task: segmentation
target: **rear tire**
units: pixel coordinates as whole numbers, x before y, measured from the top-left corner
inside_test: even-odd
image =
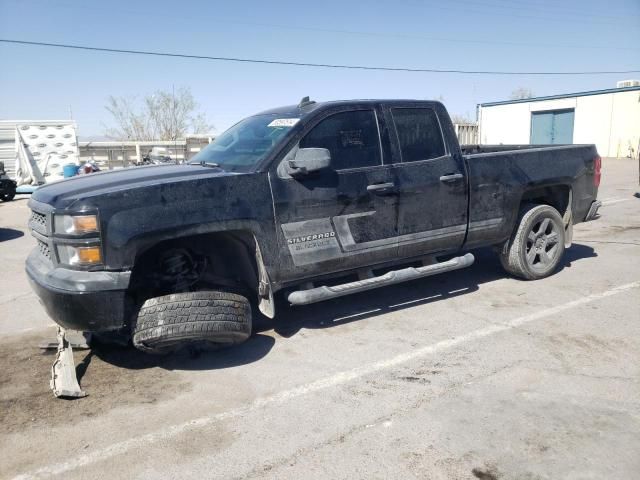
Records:
[[[5,202],[13,200],[16,194],[15,188],[9,191],[9,193],[4,194],[0,195],[0,199]]]
[[[250,303],[245,297],[231,293],[214,291],[201,291],[166,295],[147,300],[139,310],[133,336],[133,343],[136,348],[151,354],[168,354],[186,347],[205,348],[229,346],[240,343],[249,338],[252,326]]]
[[[522,279],[533,280],[544,278],[552,274],[557,268],[563,256],[565,248],[565,231],[562,217],[556,209],[547,205],[530,205],[524,207],[520,213],[518,226],[507,243],[500,252],[500,260],[504,269],[511,274]]]

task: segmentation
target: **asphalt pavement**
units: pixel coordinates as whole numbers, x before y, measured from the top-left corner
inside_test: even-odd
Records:
[[[604,201],[600,219],[575,227],[574,244],[566,253],[562,267],[554,276],[535,282],[520,281],[505,274],[491,249],[474,251],[476,263],[467,269],[304,307],[284,307],[275,322],[260,321],[250,341],[233,349],[193,356],[151,357],[130,348],[97,347],[75,353],[82,386],[90,396],[74,401],[54,399],[48,385],[52,356],[39,350],[38,343],[54,339],[55,330],[28,285],[22,264],[35,242],[25,229],[29,211],[24,197],[0,205],[0,478],[120,478],[427,479],[640,479],[640,192],[637,161],[605,158],[599,198]]]

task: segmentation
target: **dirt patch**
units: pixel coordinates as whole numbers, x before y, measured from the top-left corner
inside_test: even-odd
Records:
[[[501,476],[501,475],[494,465],[487,465],[486,466],[473,468],[472,471],[473,476],[481,480],[498,480]]]
[[[608,225],[600,228],[597,235],[608,234],[614,235],[621,234],[627,232],[634,232],[640,229],[640,225]]]
[[[411,383],[419,383],[426,384],[431,383],[430,380],[424,378],[413,376],[402,376],[398,379]]]
[[[77,370],[82,376],[80,384],[90,395],[82,399],[70,400],[55,399],[49,387],[50,371],[54,357],[53,353],[45,353],[36,346],[43,340],[55,340],[50,336],[39,333],[19,337],[3,343],[0,353],[0,433],[8,433],[46,426],[52,426],[67,422],[69,418],[84,419],[103,414],[108,411],[122,405],[150,404],[176,396],[180,393],[190,389],[189,383],[185,382],[180,373],[170,371],[162,367],[162,359],[143,354],[131,348],[115,348],[99,346],[90,351],[74,351]]]

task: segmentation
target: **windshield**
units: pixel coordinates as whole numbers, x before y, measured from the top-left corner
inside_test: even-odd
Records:
[[[300,118],[272,115],[259,115],[247,118],[238,123],[226,131],[190,160],[189,164],[214,164],[228,171],[245,172],[253,169],[297,122]]]

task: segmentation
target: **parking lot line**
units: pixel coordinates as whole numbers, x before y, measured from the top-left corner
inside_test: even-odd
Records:
[[[606,206],[614,204],[631,200],[630,198],[610,198],[612,199],[603,200],[602,203],[603,206]]]
[[[154,432],[124,440],[63,462],[48,465],[15,477],[17,479],[45,478],[71,471],[123,454],[133,449],[174,437],[184,432],[205,427],[223,420],[240,417],[263,407],[284,403],[305,395],[341,385],[368,375],[392,368],[411,361],[453,348],[460,345],[516,328],[525,324],[546,318],[565,311],[640,287],[640,280],[601,292],[592,294],[566,303],[538,311],[532,314],[518,317],[505,322],[493,324],[450,339],[444,340],[383,360],[352,369],[336,373],[328,377],[257,399],[250,404],[223,412],[205,416],[158,430]]]

